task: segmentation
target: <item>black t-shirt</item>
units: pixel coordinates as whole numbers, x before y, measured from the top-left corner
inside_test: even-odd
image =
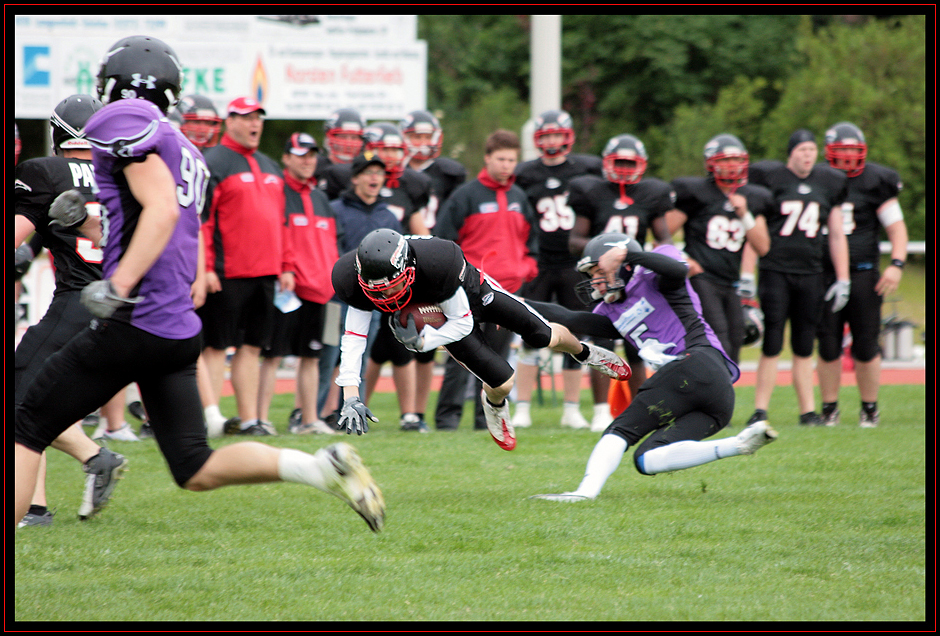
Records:
[[[879,240],[881,223],[877,213],[880,206],[887,201],[898,196],[902,186],[900,178],[896,171],[876,163],[866,161],[865,168],[860,175],[848,178],[848,193],[843,208],[843,227],[847,237],[850,255],[850,265],[872,264],[876,267],[880,260]],[[828,270],[832,268],[828,255],[824,260]]]
[[[42,239],[42,243],[51,253],[55,268],[56,292],[81,290],[86,284],[102,278],[102,250],[93,246],[92,242],[73,229],[65,229],[57,225],[50,225],[48,213],[50,205],[57,196],[66,190],[77,189],[87,201],[86,208],[90,214],[100,216],[100,206],[93,191],[95,183],[92,161],[53,156],[32,159],[19,163],[15,169],[14,194],[14,213],[29,219]]]
[[[731,285],[739,280],[742,250],[746,240],[743,223],[734,211],[727,197],[716,185],[713,178],[695,177],[681,177],[671,181],[676,194],[675,207],[687,216],[684,228],[685,252],[702,266],[704,272],[700,275],[706,279],[725,285]],[[764,187],[747,183],[736,191],[747,200],[748,209],[755,217],[759,215],[766,216],[773,210],[772,194]]]
[[[577,216],[583,216],[590,221],[590,236],[611,232],[622,232],[636,239],[642,244],[645,240],[652,220],[663,215],[674,206],[675,194],[669,184],[656,178],[645,178],[635,184],[625,186],[623,198],[620,191],[620,185],[593,175],[574,178],[570,183],[569,204]]]
[[[569,184],[572,179],[587,174],[602,176],[602,163],[600,157],[579,154],[568,156],[565,162],[554,166],[548,166],[540,159],[524,162],[517,167],[515,184],[523,189],[538,216],[539,228],[539,269],[566,269],[573,268],[578,259],[569,252],[568,241],[570,231],[574,224],[575,215],[568,202]]]
[[[827,240],[823,230],[826,226],[831,210],[845,201],[847,194],[847,177],[844,173],[825,164],[817,164],[806,178],[801,179],[781,162],[773,161],[762,161],[749,165],[749,182],[766,187],[770,190],[774,200],[774,207],[767,217],[768,228],[771,239],[770,251],[760,259],[760,269],[796,274],[810,274],[823,272],[824,244]]]
[[[472,308],[481,302],[479,271],[465,260],[463,253],[459,246],[451,241],[428,236],[424,237],[408,236],[407,240],[415,260],[415,280],[411,287],[413,295],[409,303],[439,303],[452,297],[459,287],[464,287]],[[351,306],[364,311],[370,311],[378,309],[361,289],[355,267],[356,250],[344,254],[334,266],[332,274],[333,286],[339,299]]]

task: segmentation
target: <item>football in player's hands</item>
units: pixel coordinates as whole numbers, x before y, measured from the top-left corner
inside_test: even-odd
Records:
[[[416,329],[420,332],[426,324],[434,328],[438,328],[445,323],[447,319],[440,306],[436,304],[428,303],[412,303],[401,309],[398,313],[398,320],[403,327],[407,327],[408,315],[414,316]]]

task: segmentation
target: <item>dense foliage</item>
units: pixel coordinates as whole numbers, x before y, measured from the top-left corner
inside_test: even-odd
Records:
[[[901,199],[913,240],[924,240],[926,212],[926,20],[924,16],[571,15],[562,17],[562,105],[576,120],[578,151],[598,153],[608,138],[627,131],[642,137],[650,152],[650,174],[666,179],[702,172],[702,148],[707,139],[721,132],[733,132],[745,142],[754,158],[784,159],[786,141],[792,131],[803,126],[815,131],[820,141],[827,126],[846,119],[859,125],[868,137],[870,159],[897,169],[905,183]],[[518,130],[529,115],[530,17],[514,15],[431,15],[419,17],[419,37],[429,42],[428,106],[442,117],[446,132],[445,150],[462,161],[474,172],[480,165],[484,137],[498,127]]]

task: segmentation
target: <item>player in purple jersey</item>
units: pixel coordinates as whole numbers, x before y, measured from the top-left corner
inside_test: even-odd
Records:
[[[714,333],[702,317],[700,300],[686,278],[687,268],[678,249],[668,244],[645,253],[637,241],[622,233],[607,233],[590,240],[577,267],[590,278],[577,286],[579,292],[601,301],[592,312],[571,312],[555,305],[532,304],[548,318],[583,333],[606,338],[628,338],[656,373],[646,380],[629,405],[608,427],[590,455],[583,481],[574,492],[533,496],[545,500],[573,502],[596,498],[629,446],[638,445],[634,455],[636,469],[645,476],[689,468],[722,458],[752,453],[777,438],[777,433],[762,420],[733,437],[704,441],[728,425],[733,413],[735,396],[732,384],[740,375],[737,365],[728,357]]]
[[[342,443],[319,450],[315,455],[246,441],[216,450],[209,448],[196,380],[196,362],[202,346],[201,327],[190,297],[190,287],[196,275],[199,220],[208,172],[201,154],[165,117],[167,109],[178,99],[182,80],[182,64],[169,46],[153,37],[135,36],[118,41],[105,55],[98,76],[98,94],[106,105],[87,122],[86,135],[92,144],[101,202],[106,208],[99,232],[93,232],[84,221],[84,205],[72,206],[66,201],[49,213],[68,226],[81,225],[104,250],[104,278],[83,288],[81,301],[96,318],[43,366],[17,409],[15,421],[16,523],[24,516],[36,482],[41,453],[60,432],[130,382],[138,383],[154,434],[177,485],[191,491],[212,490],[226,485],[286,481],[310,485],[341,498],[363,517],[373,531],[380,531],[384,521],[383,496],[353,447]]]

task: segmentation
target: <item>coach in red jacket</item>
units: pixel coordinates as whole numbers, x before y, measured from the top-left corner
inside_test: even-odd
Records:
[[[225,132],[219,145],[207,151],[205,155],[210,174],[206,198],[208,209],[203,211],[203,232],[206,246],[207,300],[200,313],[203,323],[204,353],[216,395],[221,393],[227,347],[237,347],[230,371],[239,417],[226,422],[225,432],[254,435],[277,434],[273,428],[258,422],[259,355],[262,348],[269,345],[275,309],[273,303],[275,280],[286,290],[295,289],[293,257],[284,221],[285,199],[282,171],[276,162],[257,150],[263,126],[264,109],[256,100],[243,97],[234,99],[228,106]]]
[[[522,149],[518,136],[511,131],[497,130],[488,137],[485,146],[484,167],[475,179],[455,189],[440,211],[434,230],[435,235],[458,243],[469,262],[482,272],[494,279],[507,291],[514,293],[525,283],[537,276],[537,217],[524,191],[514,184],[514,172]],[[452,359],[448,359],[435,415],[435,427],[444,430],[457,429],[461,416],[468,372]],[[508,356],[512,333],[506,330],[498,330],[495,325],[484,325],[486,341],[500,354]],[[478,386],[475,428],[486,428]]]

